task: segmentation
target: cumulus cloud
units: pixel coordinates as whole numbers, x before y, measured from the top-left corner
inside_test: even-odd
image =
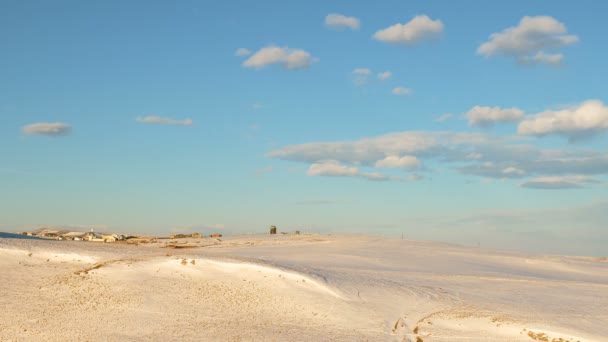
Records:
[[[441,20],[433,20],[425,15],[418,15],[406,24],[398,23],[387,28],[378,31],[374,34],[373,38],[380,41],[393,44],[408,45],[412,45],[424,40],[435,38],[439,36],[444,31],[444,26]]]
[[[564,176],[543,176],[531,179],[524,183],[520,184],[521,187],[539,189],[562,189],[583,188],[585,184],[596,183],[600,182],[587,176],[581,175],[566,175]]]
[[[239,57],[246,56],[251,54],[251,51],[249,49],[245,48],[238,48],[235,52],[235,54],[234,55]]]
[[[506,108],[479,106],[475,106],[466,113],[465,115],[468,121],[469,126],[488,127],[500,122],[515,122],[519,121],[523,118],[524,112],[517,108]]]
[[[54,123],[49,123],[43,122],[41,123],[36,123],[27,125],[22,127],[22,131],[27,134],[31,135],[35,135],[58,136],[65,136],[70,134],[72,129],[70,125],[63,123],[58,122]]]
[[[392,77],[392,73],[389,71],[386,71],[378,73],[377,78],[382,81],[390,79]]]
[[[360,20],[355,17],[350,17],[339,14],[334,13],[326,16],[325,20],[325,24],[328,26],[340,29],[348,28],[354,30],[358,30],[360,27]]]
[[[488,57],[496,55],[502,55],[515,58],[518,62],[526,64],[542,64],[559,65],[563,59],[563,55],[559,54],[549,54],[544,51],[551,50],[555,50],[577,42],[579,38],[575,35],[571,35],[567,34],[567,29],[565,25],[554,18],[549,16],[536,16],[532,17],[526,16],[522,18],[517,26],[507,28],[501,32],[491,34],[489,40],[478,47],[477,53]]]
[[[408,88],[402,87],[396,87],[392,89],[392,94],[395,95],[407,95],[411,94],[412,90]]]
[[[190,119],[177,120],[175,119],[167,118],[156,116],[147,116],[145,117],[140,117],[136,118],[136,121],[140,123],[153,124],[173,125],[184,126],[192,126],[194,122]]]
[[[269,46],[260,49],[241,64],[245,67],[260,69],[273,64],[278,64],[287,69],[300,69],[307,68],[319,59],[312,57],[310,53],[301,49],[293,49],[286,47]]]
[[[421,164],[420,160],[416,156],[411,156],[405,155],[407,156],[388,156],[382,160],[378,160],[375,164],[376,167],[381,168],[397,168],[414,169],[420,166]]]
[[[560,110],[549,110],[533,115],[527,117],[518,125],[518,133],[524,135],[531,135],[542,136],[552,134],[556,134],[566,136],[572,141],[583,139],[608,130],[608,107],[598,100],[589,100],[580,104]]]

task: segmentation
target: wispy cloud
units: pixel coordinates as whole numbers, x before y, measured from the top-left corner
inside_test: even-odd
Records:
[[[269,173],[273,171],[273,166],[269,165],[270,166],[267,166],[260,168],[255,171],[256,175],[260,176],[261,175]]]
[[[452,118],[453,116],[453,114],[449,113],[447,113],[440,116],[433,121],[438,122],[444,122]]]
[[[184,126],[192,126],[194,122],[190,119],[176,120],[178,119],[167,118],[156,116],[148,116],[144,117],[139,117],[135,120],[140,123],[151,124],[173,125]]]
[[[395,95],[410,95],[412,92],[412,90],[408,88],[402,87],[395,87],[394,89],[393,87],[392,94]]]
[[[358,86],[366,84],[369,82],[369,79],[372,74],[372,70],[367,68],[357,68],[352,71],[353,77],[353,83]]]
[[[388,71],[384,71],[377,74],[377,78],[382,81],[384,81],[390,79],[392,76],[392,72]]]
[[[251,51],[249,49],[245,48],[239,48],[235,51],[234,55],[238,57],[241,57],[246,56],[251,54]]]
[[[71,126],[67,124],[59,122],[52,123],[44,122],[26,125],[22,127],[22,131],[26,134],[31,135],[42,135],[56,137],[61,136],[65,136],[70,134],[72,130]]]
[[[524,188],[543,189],[570,189],[583,188],[587,184],[595,184],[600,183],[600,181],[593,179],[588,176],[582,175],[566,175],[562,176],[544,176],[531,179],[519,185]]]

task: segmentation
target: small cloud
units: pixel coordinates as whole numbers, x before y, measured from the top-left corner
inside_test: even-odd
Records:
[[[371,75],[372,71],[370,69],[366,68],[357,68],[352,71],[353,74],[361,75],[365,75],[367,76]]]
[[[251,109],[256,110],[258,110],[266,108],[266,106],[260,103],[255,103],[251,105]]]
[[[393,87],[392,94],[395,95],[408,95],[412,93],[412,90],[408,88],[402,87],[395,87],[394,89]]]
[[[563,54],[548,54],[541,51],[532,56],[523,56],[518,59],[519,63],[528,65],[549,64],[549,65],[558,66],[562,64],[564,58]]]
[[[477,160],[483,158],[483,155],[479,153],[470,153],[465,156],[466,159],[475,160]]]
[[[368,83],[370,75],[373,74],[371,70],[367,68],[357,68],[352,71],[352,73],[354,76],[353,83],[356,85],[363,85],[367,83]]]
[[[340,164],[336,161],[330,161],[332,160],[318,163],[314,163],[308,168],[307,174],[311,176],[355,176],[359,175],[359,170],[355,167],[348,167]]]
[[[503,175],[504,174],[507,175],[515,175],[520,176],[525,174],[527,173],[523,170],[515,167],[508,167],[502,170]]]
[[[360,172],[358,168],[349,166],[345,166],[334,160],[327,160],[311,164],[307,172],[308,176],[318,176],[341,177],[353,177],[364,178],[371,181],[378,181],[399,180],[399,177],[394,177],[375,172],[371,173]]]
[[[251,51],[249,49],[245,48],[239,48],[235,51],[234,55],[240,57],[246,56],[251,54]]]
[[[46,123],[36,123],[27,125],[22,127],[23,132],[29,135],[43,135],[56,137],[59,136],[65,136],[70,134],[72,129],[70,125],[63,123],[58,122],[54,123]]]
[[[422,41],[438,37],[444,31],[444,26],[441,20],[433,20],[425,15],[420,15],[415,17],[409,22],[405,24],[398,23],[387,28],[376,32],[373,37],[374,39],[388,43],[404,45],[412,45]]]
[[[447,113],[440,116],[433,121],[438,122],[444,122],[452,118],[454,116],[452,115],[453,114]]]
[[[148,116],[144,117],[139,117],[135,120],[140,123],[153,124],[171,125],[184,126],[192,126],[194,122],[190,119],[177,120],[169,118],[165,118],[157,116]]]
[[[256,52],[242,64],[245,67],[259,69],[263,68],[269,65],[276,64],[282,65],[286,69],[303,69],[308,67],[318,60],[317,58],[313,58],[309,52],[301,49],[293,49],[286,47],[269,46],[269,47],[262,48]]]
[[[587,184],[594,184],[601,183],[600,181],[593,179],[588,176],[584,175],[566,175],[562,176],[543,176],[532,179],[524,183],[520,184],[521,187],[539,189],[566,189],[583,188]]]
[[[272,172],[273,168],[270,164],[269,166],[264,167],[256,170],[255,172],[258,176]]]
[[[392,73],[389,71],[385,71],[377,74],[377,78],[382,81],[390,79],[392,77]]]
[[[522,18],[517,26],[507,28],[500,32],[491,34],[488,41],[479,46],[477,53],[484,56],[489,57],[497,55],[501,55],[513,58],[521,64],[539,64],[560,65],[564,58],[562,54],[551,54],[544,52],[547,50],[555,50],[578,42],[578,37],[574,35],[568,35],[566,26],[554,18],[549,16],[526,16]]]
[[[325,20],[325,24],[331,27],[341,29],[348,28],[352,30],[358,30],[360,27],[360,21],[358,18],[345,16],[341,14],[334,13],[326,16]]]
[[[516,122],[521,120],[524,116],[524,112],[517,108],[504,108],[495,107],[475,106],[465,114],[468,121],[469,126],[473,126],[485,128],[492,127],[495,123],[504,122]]]

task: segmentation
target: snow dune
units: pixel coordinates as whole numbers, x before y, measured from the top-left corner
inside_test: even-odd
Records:
[[[547,256],[471,248],[445,244],[361,236],[288,235],[270,236],[251,235],[223,239],[179,240],[181,244],[196,247],[187,249],[163,249],[167,242],[142,245],[99,244],[79,242],[0,239],[0,287],[4,294],[0,299],[0,340],[91,340],[110,341],[147,340],[204,340],[315,341],[319,340],[370,341],[608,341],[608,261],[603,258]]]

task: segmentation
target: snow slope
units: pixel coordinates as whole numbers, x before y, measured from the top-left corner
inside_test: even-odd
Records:
[[[130,245],[59,241],[0,239],[0,308],[0,340],[101,340],[105,341],[162,340],[358,341],[608,341],[608,260],[601,258],[532,255],[505,251],[488,250],[436,243],[361,236],[289,235],[267,236],[253,235],[216,239],[164,241],[150,244]],[[163,248],[170,244],[195,247],[181,249]]]

